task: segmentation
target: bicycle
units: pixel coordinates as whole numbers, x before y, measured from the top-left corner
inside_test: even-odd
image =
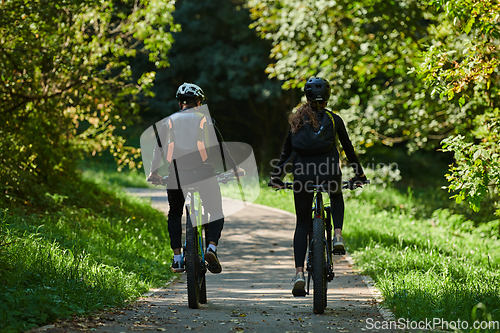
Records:
[[[188,187],[183,189],[188,192],[184,195],[189,199],[189,203],[185,204],[186,214],[186,235],[182,253],[181,262],[185,264],[185,270],[187,277],[188,307],[192,309],[198,309],[200,304],[207,304],[206,280],[207,264],[205,261],[205,254],[204,250],[208,245],[206,241],[208,234],[209,225],[208,221],[209,217],[207,211],[203,209],[202,201],[196,187]],[[238,179],[245,174],[242,169],[237,173],[232,172],[222,173],[216,173],[217,181],[225,184],[230,181]],[[164,176],[160,183],[154,185],[166,185],[168,181],[168,176]],[[196,221],[192,224],[191,216],[195,217]]]
[[[332,281],[334,277],[332,255],[345,255],[345,250],[336,250],[333,248],[332,235],[331,206],[324,207],[322,193],[328,192],[328,185],[319,185],[307,184],[306,189],[315,192],[312,209],[313,217],[311,221],[312,231],[309,236],[309,248],[306,269],[308,273],[306,295],[310,295],[310,283],[312,279],[314,285],[313,304],[313,313],[322,314],[327,306],[327,283]],[[342,189],[349,189],[353,190],[371,182],[368,179],[366,182],[353,184],[348,181],[343,181]],[[293,182],[285,182],[283,189],[293,189]]]

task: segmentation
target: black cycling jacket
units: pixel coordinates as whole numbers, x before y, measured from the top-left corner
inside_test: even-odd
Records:
[[[335,125],[326,113],[326,108],[321,111],[316,113],[318,123],[322,125],[322,132],[321,139],[326,143],[330,143],[331,149],[325,149],[324,144],[318,152],[317,147],[312,147],[308,150],[304,149],[296,149],[292,144],[292,137],[299,134],[302,131],[307,131],[306,126],[302,126],[296,134],[288,133],[280,159],[275,168],[271,174],[272,177],[281,177],[286,170],[286,166],[294,152],[295,154],[292,164],[292,170],[296,177],[299,172],[307,169],[305,164],[312,164],[318,166],[316,170],[320,170],[321,165],[329,174],[322,178],[330,178],[327,176],[337,176],[341,175],[339,164],[339,153],[337,145],[337,136],[343,148],[351,167],[354,169],[355,174],[359,176],[364,174],[362,167],[355,152],[346,130],[343,120],[336,114],[331,112]],[[317,175],[312,173],[315,168],[309,168],[311,171],[309,175],[305,174],[306,178],[310,178]],[[300,145],[300,142],[295,142],[295,146]]]

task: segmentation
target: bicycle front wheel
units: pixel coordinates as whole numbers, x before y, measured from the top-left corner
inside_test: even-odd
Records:
[[[325,231],[324,221],[320,218],[314,218],[313,223],[313,240],[312,245],[313,249],[313,281],[314,285],[313,304],[313,309],[314,313],[321,314],[323,313],[326,306],[327,277],[326,274],[326,248],[324,239]]]
[[[188,214],[186,222],[186,256],[185,254],[187,280],[188,302],[189,308],[198,309],[200,301],[200,290],[199,286],[201,275],[200,277],[199,262],[200,260],[198,252],[198,233],[197,228],[192,225],[190,218]]]

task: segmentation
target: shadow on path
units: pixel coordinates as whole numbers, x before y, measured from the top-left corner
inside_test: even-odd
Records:
[[[220,274],[207,274],[207,292],[208,302],[196,310],[188,309],[185,273],[180,275],[165,289],[153,290],[131,309],[101,316],[92,327],[96,332],[113,332],[156,331],[179,332],[190,330],[208,332],[381,332],[368,327],[366,321],[384,321],[379,312],[370,289],[365,284],[362,276],[356,274],[345,257],[335,256],[335,278],[328,286],[328,306],[323,315],[315,315],[312,310],[312,295],[295,299],[291,293],[291,280],[294,274],[292,239],[295,226],[294,214],[253,204],[227,218],[218,248],[223,270]],[[134,195],[152,197],[152,206],[166,212],[165,190],[134,189]],[[401,332],[397,330],[384,330],[384,332]]]

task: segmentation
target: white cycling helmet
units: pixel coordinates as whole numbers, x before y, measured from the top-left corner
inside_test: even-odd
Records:
[[[180,101],[183,99],[187,98],[191,98],[198,99],[202,101],[206,99],[203,91],[198,85],[190,83],[183,83],[178,89],[176,94],[176,98]]]

